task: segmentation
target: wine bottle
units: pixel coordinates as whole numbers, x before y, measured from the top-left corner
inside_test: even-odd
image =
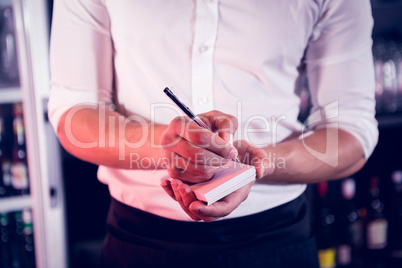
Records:
[[[24,266],[27,268],[34,268],[35,266],[35,258],[34,243],[33,228],[32,211],[29,209],[24,209],[22,212],[23,229],[24,245],[23,243],[24,259]]]
[[[14,195],[14,190],[12,186],[11,161],[9,154],[9,149],[8,145],[6,132],[7,128],[6,120],[7,115],[6,110],[7,112],[6,106],[2,106],[0,112],[0,181],[1,179],[0,186],[0,197],[10,196]]]
[[[0,216],[0,267],[9,268],[13,267],[12,266],[11,251],[11,243],[10,234],[11,236],[10,221],[9,214],[7,213],[1,213]]]
[[[391,193],[392,197],[391,208],[392,213],[390,217],[390,232],[391,234],[389,243],[390,245],[390,254],[389,267],[402,267],[402,171],[399,170],[392,173],[391,177],[392,185]]]
[[[24,260],[23,255],[22,244],[23,246],[23,232],[22,211],[15,211],[12,213],[14,222],[13,222],[12,226],[13,230],[14,230],[13,235],[14,236],[13,241],[11,244],[11,248],[13,267],[24,267],[23,264]]]
[[[15,244],[16,248],[17,256],[19,256],[19,263],[22,268],[34,268],[35,264],[34,247],[33,234],[32,213],[30,209],[24,209],[21,211],[17,211],[14,213],[15,217],[15,224],[16,222],[15,229],[16,235]]]
[[[14,104],[13,115],[14,116],[13,120],[14,136],[13,159],[11,168],[12,174],[12,184],[15,190],[18,195],[25,195],[29,194],[29,186],[28,173],[26,152],[25,135],[23,119],[22,107],[21,103]]]
[[[4,121],[1,108],[2,108],[0,105],[0,159],[2,159],[4,149],[3,148],[4,140],[3,135],[4,137]],[[0,198],[1,198],[7,195],[6,186],[4,183],[3,174],[2,170],[0,170]]]
[[[11,7],[7,7],[0,10],[0,14],[2,22],[2,26],[0,32],[0,78],[3,83],[10,84],[18,84],[19,76],[17,55],[16,42],[14,27],[13,11]]]
[[[365,267],[385,267],[386,251],[386,247],[388,243],[388,220],[384,216],[384,203],[383,203],[379,185],[379,178],[375,176],[371,178],[370,183],[369,198],[367,206],[366,238],[366,263]]]
[[[318,201],[317,199],[317,213],[316,211],[317,218],[316,222],[318,254],[319,260],[320,268],[334,268],[336,265],[336,252],[335,215],[331,206],[330,201],[328,195],[328,182],[321,182],[317,184]]]
[[[337,261],[337,267],[355,267],[359,266],[359,261],[358,254],[362,246],[363,240],[363,226],[359,211],[355,201],[356,183],[353,178],[343,179],[341,183],[341,197],[339,219],[337,227],[338,240]]]

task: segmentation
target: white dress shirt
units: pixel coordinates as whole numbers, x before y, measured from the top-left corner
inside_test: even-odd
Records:
[[[370,156],[377,142],[378,131],[375,119],[374,82],[371,31],[373,23],[369,0],[273,0],[267,1],[249,0],[158,0],[152,1],[128,0],[55,0],[51,42],[51,66],[52,86],[49,108],[50,121],[56,127],[62,114],[75,105],[82,103],[115,103],[117,111],[127,116],[137,115],[157,123],[168,124],[174,117],[182,114],[161,91],[168,86],[198,114],[215,109],[236,116],[240,123],[235,139],[244,139],[258,146],[273,146],[293,133],[302,131],[302,125],[297,121],[300,99],[294,90],[303,70],[307,72],[313,105],[313,112],[321,110],[308,125],[312,129],[328,126],[336,126],[354,135],[363,147],[366,158]],[[112,196],[125,204],[162,216],[179,220],[190,220],[177,203],[164,193],[160,181],[169,177],[166,170],[124,170],[99,166],[98,179],[108,185]],[[272,208],[298,197],[305,189],[305,184],[281,185],[269,185],[255,183],[249,196],[228,218],[248,215]],[[140,156],[133,156],[133,165],[140,163]],[[272,155],[272,161],[281,161]]]

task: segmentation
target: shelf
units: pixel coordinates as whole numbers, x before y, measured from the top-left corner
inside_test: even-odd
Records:
[[[401,113],[397,113],[395,114],[381,114],[376,116],[376,118],[378,122],[379,128],[384,128],[401,127],[402,125],[402,115]]]
[[[31,207],[32,203],[31,198],[30,196],[16,196],[12,197],[0,198],[0,213],[3,213],[8,212],[21,210],[28,207]]]
[[[0,1],[0,8],[8,7],[12,5],[12,0],[4,0]]]
[[[402,15],[401,17],[402,9],[402,1],[394,1],[384,2],[372,1],[372,12],[375,23],[374,22],[373,35],[375,37],[386,37],[397,38],[399,39],[402,34]]]
[[[398,0],[388,1],[383,1],[373,0],[371,1],[372,7],[372,9],[377,10],[375,9],[390,8],[395,8],[402,7],[402,1]]]
[[[22,100],[22,93],[20,88],[16,87],[12,88],[0,88],[0,104],[10,103],[21,102]]]

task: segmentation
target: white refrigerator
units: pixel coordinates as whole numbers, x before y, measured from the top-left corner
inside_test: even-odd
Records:
[[[1,57],[2,65],[8,65],[12,67],[2,66],[2,73],[7,72],[6,67],[12,69],[13,52],[17,66],[19,80],[9,83],[0,81],[0,105],[6,105],[14,103],[22,103],[26,145],[26,154],[29,183],[29,195],[21,195],[5,196],[0,198],[0,211],[3,215],[17,211],[27,210],[32,211],[34,251],[35,265],[42,268],[51,267],[63,268],[69,266],[67,255],[67,241],[64,191],[62,179],[60,149],[57,139],[47,119],[46,112],[47,101],[50,89],[49,60],[48,60],[50,20],[49,1],[45,0],[0,0],[0,8],[3,10],[11,7],[14,32],[10,31],[5,25],[5,18],[2,19],[1,46]],[[23,267],[18,260],[14,260],[12,267]],[[10,13],[3,16],[8,17]]]

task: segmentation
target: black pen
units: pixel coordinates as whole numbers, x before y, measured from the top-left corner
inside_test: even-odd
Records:
[[[198,125],[203,128],[207,129],[212,132],[208,125],[207,125],[196,115],[192,112],[188,106],[187,106],[175,96],[173,92],[167,87],[164,89],[164,93],[191,119]],[[237,162],[241,162],[240,161],[237,156],[234,160]]]

